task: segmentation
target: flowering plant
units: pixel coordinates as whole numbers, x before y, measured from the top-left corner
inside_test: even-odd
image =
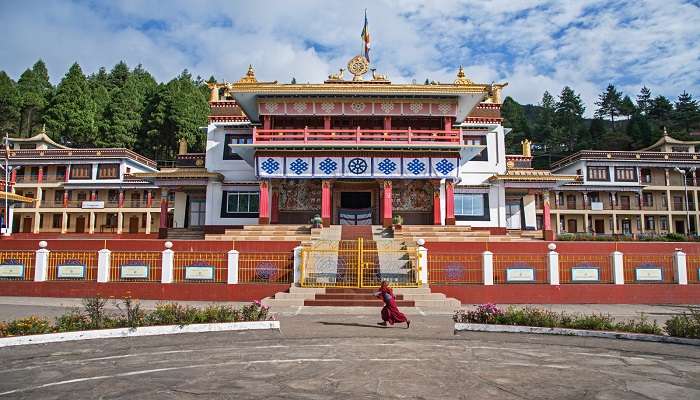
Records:
[[[474,323],[495,323],[498,319],[504,315],[504,311],[496,306],[496,304],[488,303],[486,304],[478,305],[476,309],[467,311],[461,310],[457,311],[453,318],[455,322]]]

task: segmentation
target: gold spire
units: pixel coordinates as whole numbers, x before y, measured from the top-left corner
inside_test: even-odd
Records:
[[[256,83],[258,82],[255,76],[255,71],[252,65],[253,64],[250,64],[248,69],[246,75],[240,79],[237,83]]]
[[[454,82],[455,85],[470,85],[474,83],[470,79],[466,78],[463,67],[460,65],[457,75],[457,79]]]
[[[532,157],[531,150],[531,143],[528,139],[524,139],[526,140],[521,141],[522,148],[522,152],[523,156],[528,157]]]

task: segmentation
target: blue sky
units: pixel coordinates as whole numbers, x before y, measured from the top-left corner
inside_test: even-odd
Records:
[[[159,80],[168,80],[186,68],[196,75],[232,81],[244,74],[248,64],[254,64],[260,80],[319,82],[343,66],[361,50],[360,34],[363,21],[363,9],[367,7],[372,41],[372,63],[380,73],[386,73],[395,82],[422,82],[426,79],[448,82],[453,80],[458,67],[463,64],[468,77],[477,82],[510,82],[505,93],[522,103],[538,103],[545,89],[557,95],[566,84],[582,94],[591,115],[597,95],[611,82],[634,97],[642,85],[674,99],[685,89],[696,97],[700,96],[700,1],[663,0],[639,1],[481,1],[366,1],[344,2],[315,0],[301,1],[194,1],[190,0],[156,1],[2,1],[0,7],[0,67],[15,79],[40,56],[47,63],[52,81],[57,83],[73,61],[78,61],[87,74],[124,59],[131,67],[141,63]]]

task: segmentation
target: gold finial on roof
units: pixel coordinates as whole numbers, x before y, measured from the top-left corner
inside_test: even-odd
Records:
[[[665,125],[663,128],[663,136],[668,136],[667,129]]]
[[[460,65],[457,75],[457,79],[454,82],[455,85],[469,85],[474,83],[470,79],[466,78],[463,67]]]
[[[42,126],[41,134],[42,132],[42,134],[46,134],[46,127],[45,122]]]
[[[179,147],[178,154],[181,155],[187,154],[188,150],[188,144],[186,139],[185,138],[181,138],[179,142]]]
[[[521,141],[522,148],[522,152],[523,156],[528,157],[532,157],[531,150],[531,143],[528,139],[524,139],[526,140]]]
[[[252,65],[253,64],[250,64],[248,69],[246,75],[240,79],[237,83],[256,83],[258,82],[255,76],[255,71]]]

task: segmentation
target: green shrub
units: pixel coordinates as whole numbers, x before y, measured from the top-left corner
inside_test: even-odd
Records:
[[[233,307],[228,305],[210,305],[200,311],[200,323],[216,323],[235,322],[242,321],[243,319],[241,312]]]
[[[6,334],[8,336],[26,335],[50,333],[53,332],[53,328],[50,323],[46,318],[41,318],[34,316],[23,318],[11,321],[7,323]]]
[[[646,315],[642,314],[639,320],[630,320],[617,323],[612,330],[626,332],[660,335],[664,333],[662,329],[655,321],[649,321]]]
[[[0,321],[0,337],[4,337],[8,335],[7,328],[8,330],[8,325],[6,322],[2,321]]]
[[[576,236],[574,234],[570,233],[562,233],[558,235],[557,240],[560,241],[572,241],[576,240]]]
[[[670,336],[700,339],[700,311],[690,309],[690,314],[684,313],[674,316],[666,321],[665,328],[667,332]]]
[[[77,309],[68,312],[56,318],[55,325],[56,331],[61,332],[66,332],[90,329],[91,325],[89,318],[78,310]]]
[[[88,318],[89,318],[89,327],[93,329],[101,329],[106,327],[112,321],[107,321],[107,316],[104,310],[107,300],[103,298],[98,294],[93,297],[83,299],[82,303]]]
[[[574,329],[599,330],[613,330],[615,323],[614,319],[610,315],[604,314],[598,314],[582,315],[576,314],[570,316],[562,312],[562,323],[563,327]]]
[[[117,307],[122,313],[118,323],[121,326],[135,328],[144,324],[144,320],[147,314],[142,310],[139,302],[128,297],[125,297],[121,302],[116,304]]]
[[[664,236],[664,240],[672,242],[684,242],[688,240],[688,238],[684,235],[677,233],[668,233]]]

